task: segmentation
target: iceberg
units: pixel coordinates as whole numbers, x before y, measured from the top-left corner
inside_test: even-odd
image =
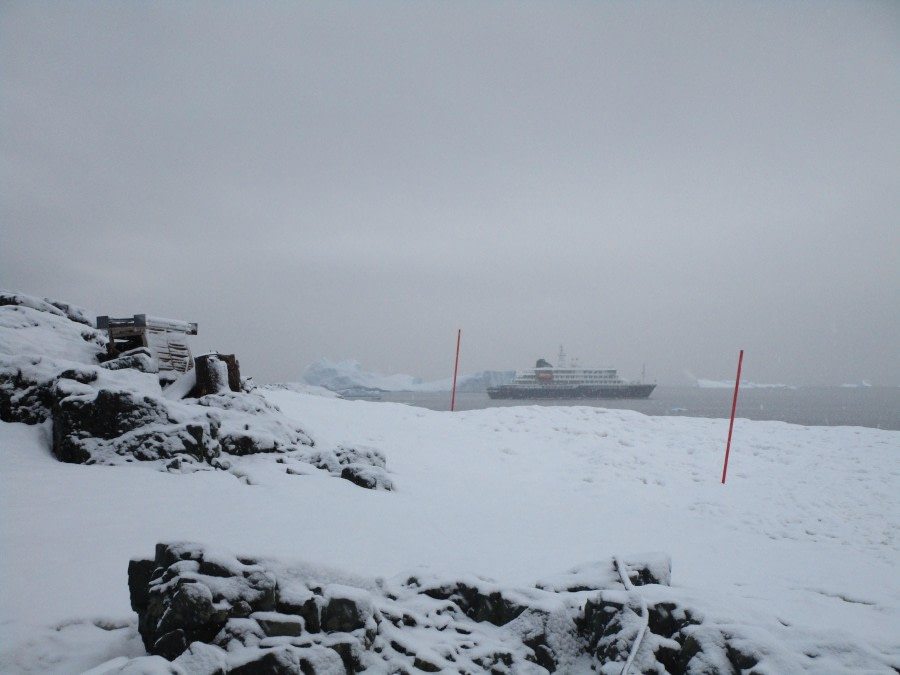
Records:
[[[453,378],[424,382],[421,378],[406,374],[383,375],[365,371],[360,362],[355,360],[333,361],[323,358],[306,367],[303,376],[303,382],[308,385],[313,385],[337,392],[366,390],[376,392],[436,392],[451,391],[453,383]],[[483,371],[476,373],[457,376],[457,392],[483,392],[490,386],[494,386],[511,380],[515,375],[515,371]]]

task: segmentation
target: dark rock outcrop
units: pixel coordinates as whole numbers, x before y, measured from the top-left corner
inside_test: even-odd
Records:
[[[468,617],[477,622],[489,622],[497,626],[503,626],[516,618],[527,609],[527,604],[520,599],[511,598],[507,592],[493,584],[477,580],[459,581],[437,587],[423,588],[421,592],[433,598],[451,601]]]
[[[198,366],[164,390],[158,372],[158,365],[147,347],[138,347],[109,358],[106,354],[107,335],[90,327],[95,323],[87,313],[70,305],[18,294],[0,292],[0,421],[40,424],[51,420],[52,453],[60,460],[68,463],[115,464],[134,462],[157,462],[161,470],[182,472],[212,467],[231,470],[241,479],[251,483],[244,473],[233,468],[232,459],[264,453],[281,455],[280,461],[293,463],[285,470],[291,475],[306,475],[319,469],[368,489],[392,490],[384,455],[376,449],[337,448],[333,450],[312,450],[315,441],[254,389],[250,381],[242,381],[234,355],[211,354],[197,359]],[[193,387],[196,398],[183,398]]]
[[[334,451],[320,451],[310,455],[309,460],[314,466],[328,471],[359,486],[370,489],[393,490],[394,486],[386,470],[386,458],[382,452],[374,448],[338,446]]]
[[[106,360],[101,363],[101,367],[110,370],[133,369],[142,372],[155,374],[159,372],[159,368],[158,364],[152,356],[149,349],[145,347],[141,347],[121,353],[118,357]]]
[[[0,422],[18,422],[28,424],[40,424],[50,417],[54,399],[55,382],[53,378],[41,378],[34,367],[40,365],[40,358],[24,359],[14,359],[0,355]],[[26,366],[22,361],[28,362]]]
[[[331,571],[328,582],[279,563],[240,559],[193,544],[158,544],[153,560],[131,560],[128,572],[132,606],[139,615],[139,630],[148,652],[174,661],[173,665],[198,675],[253,673],[460,672],[541,673],[621,670],[641,632],[643,607],[647,607],[648,626],[632,663],[632,672],[684,673],[703,672],[750,672],[760,659],[747,640],[742,640],[716,626],[704,624],[696,612],[664,597],[666,586],[647,580],[651,593],[649,600],[622,585],[612,561],[584,566],[557,578],[586,588],[582,590],[502,587],[477,577],[450,581],[409,577],[403,582],[335,583]],[[632,560],[632,565],[648,574],[660,572],[660,559]],[[646,576],[627,566],[637,577]],[[606,588],[596,588],[605,579]]]
[[[52,410],[53,428],[53,452],[60,461],[76,463],[115,463],[116,458],[131,458],[144,461],[164,459],[183,458],[199,462],[211,463],[221,454],[217,439],[218,421],[209,417],[197,417],[183,421],[172,414],[164,399],[122,390],[85,388],[84,381],[62,377],[57,383]]]
[[[194,641],[211,642],[231,618],[243,618],[255,611],[272,611],[275,606],[276,579],[261,567],[250,562],[246,563],[230,558],[208,558],[200,546],[189,544],[158,544],[154,560],[132,560],[129,566],[129,585],[132,607],[139,614],[139,631],[148,652],[174,660]]]

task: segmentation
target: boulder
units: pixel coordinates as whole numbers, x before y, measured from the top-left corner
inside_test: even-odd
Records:
[[[393,483],[384,470],[377,467],[357,464],[352,464],[341,469],[340,477],[353,483],[358,486],[368,489],[393,491]]]
[[[321,611],[321,627],[324,632],[350,632],[361,629],[365,629],[373,619],[374,611],[371,599],[368,593],[355,588],[336,584],[325,587],[324,604]]]
[[[369,447],[357,447],[339,446],[333,450],[320,450],[308,455],[308,461],[316,467],[327,471],[363,488],[389,491],[394,489],[394,485],[387,473],[385,454],[377,449]]]
[[[273,576],[252,562],[244,563],[231,556],[210,553],[195,544],[158,544],[154,560],[133,560],[129,565],[129,585],[132,607],[139,615],[139,630],[148,652],[175,659],[195,640],[211,642],[230,618],[242,618],[250,612],[267,612],[274,609],[276,581]]]
[[[39,424],[50,418],[54,399],[55,379],[51,376],[41,377],[41,360],[36,357],[13,357],[0,354],[0,421],[14,423]]]
[[[53,426],[53,454],[62,461],[76,463],[114,463],[126,457],[144,461],[178,458],[186,458],[192,461],[210,463],[220,454],[217,419],[203,416],[185,422],[178,419],[182,415],[174,415],[164,399],[131,391],[89,387],[87,383],[73,378],[60,378],[55,388],[52,412]]]

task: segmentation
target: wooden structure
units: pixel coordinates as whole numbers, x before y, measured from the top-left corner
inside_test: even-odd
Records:
[[[125,352],[142,347],[147,349],[158,364],[161,376],[185,373],[194,367],[194,362],[185,336],[198,334],[198,324],[176,320],[150,317],[144,314],[137,314],[130,318],[114,318],[107,316],[97,317],[97,328],[106,331],[109,337],[107,348],[109,358],[116,358]]]

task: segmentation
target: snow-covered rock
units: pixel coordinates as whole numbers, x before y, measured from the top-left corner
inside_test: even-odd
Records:
[[[175,671],[201,675],[265,672],[287,673],[428,672],[481,673],[620,672],[626,662],[635,673],[739,672],[756,666],[766,673],[766,645],[735,637],[725,627],[706,622],[697,611],[686,607],[653,574],[669,570],[656,557],[645,563],[634,556],[627,573],[652,593],[647,599],[621,578],[623,563],[614,560],[582,566],[563,575],[574,588],[512,587],[476,577],[448,580],[410,576],[359,582],[318,578],[314,569],[301,573],[287,563],[240,558],[193,543],[157,544],[154,559],[132,559],[127,570],[132,607],[138,613],[140,632],[148,652],[171,660]]]
[[[383,454],[376,450],[355,455],[342,448],[316,450],[314,459],[310,454],[315,441],[251,386],[234,392],[238,364],[233,356],[210,355],[197,361],[213,373],[203,378],[211,392],[194,399],[185,397],[198,395],[192,370],[163,390],[154,362],[146,348],[135,349],[100,363],[106,336],[87,326],[89,314],[67,304],[6,292],[0,295],[0,420],[36,424],[51,421],[51,451],[61,462],[111,465],[153,461],[162,469],[181,472],[203,468],[235,469],[234,458],[263,453],[287,454],[295,464],[326,471],[368,489],[392,489]],[[320,461],[331,452],[334,462]]]

